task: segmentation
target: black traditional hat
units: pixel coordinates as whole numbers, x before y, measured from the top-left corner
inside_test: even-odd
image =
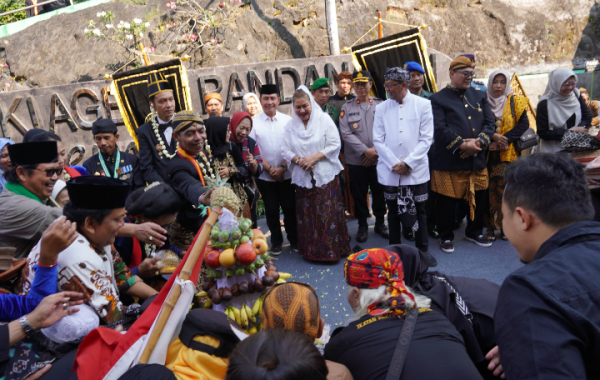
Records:
[[[275,94],[279,94],[278,90],[278,86],[275,84],[263,84],[260,90],[260,95],[266,95]]]
[[[111,133],[115,134],[118,132],[116,124],[110,119],[100,119],[95,121],[92,125],[92,134],[95,135],[102,133]]]
[[[58,158],[57,147],[57,141],[45,141],[43,142],[33,142],[10,145],[7,147],[11,161],[13,166],[35,165],[39,164],[56,162]]]
[[[159,93],[169,91],[173,91],[170,86],[168,81],[167,81],[162,73],[158,72],[154,72],[149,74],[148,81],[148,93],[150,98],[151,98]]]
[[[117,179],[100,176],[82,176],[74,178],[67,182],[67,188],[72,206],[77,209],[102,210],[107,210],[121,208],[125,207],[125,204],[130,191],[130,186],[127,182]]]

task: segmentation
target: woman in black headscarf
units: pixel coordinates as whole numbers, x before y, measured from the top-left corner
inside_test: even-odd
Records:
[[[208,137],[206,150],[212,158],[213,166],[213,170],[219,173],[221,178],[228,178],[228,182],[232,187],[234,192],[240,200],[240,210],[243,210],[248,202],[248,196],[244,188],[245,181],[244,179],[247,174],[247,170],[241,153],[238,148],[232,145],[229,140],[229,125],[230,119],[226,117],[212,117],[204,121],[206,128]]]

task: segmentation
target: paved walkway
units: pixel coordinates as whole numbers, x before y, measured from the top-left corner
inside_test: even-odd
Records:
[[[439,240],[429,238],[430,253],[438,260],[438,266],[433,269],[449,275],[484,279],[501,284],[505,277],[523,265],[519,260],[516,250],[509,242],[498,239],[490,248],[482,248],[464,239],[464,228],[467,222],[463,222],[460,230],[455,231],[455,253],[447,254],[439,249]],[[291,250],[288,242],[285,239],[282,253],[275,265],[283,272],[290,272],[293,276],[289,281],[296,281],[308,283],[315,288],[320,297],[321,307],[321,315],[332,327],[343,324],[353,314],[346,300],[346,286],[343,275],[344,258],[335,264],[320,264],[304,260],[298,253]],[[367,242],[359,244],[363,248],[386,247],[389,242],[372,232],[375,221],[372,217],[369,221],[369,238]],[[352,237],[351,246],[353,247],[357,244],[355,237],[358,227],[357,219],[349,218],[348,223],[349,232]],[[259,227],[262,231],[267,232],[266,219],[259,219]],[[413,242],[404,241],[402,242],[414,246]],[[270,245],[270,233],[266,233],[267,237]]]

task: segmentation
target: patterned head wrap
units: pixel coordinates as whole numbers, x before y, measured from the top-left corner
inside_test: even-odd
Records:
[[[449,70],[453,70],[453,71],[462,69],[467,68],[474,68],[474,65],[472,60],[464,56],[459,56],[451,62],[451,64]]]
[[[191,110],[183,110],[175,114],[173,119],[173,123],[174,133],[178,133],[183,131],[189,127],[195,124],[199,124],[204,125],[204,121],[199,113],[195,111]]]
[[[299,332],[313,340],[317,338],[320,321],[320,311],[319,300],[315,290],[309,285],[301,283],[289,282],[274,285],[265,293],[262,316],[263,327],[267,329],[280,328]]]
[[[408,71],[400,67],[393,67],[391,68],[387,68],[385,73],[384,76],[384,80],[393,80],[399,82],[404,82],[408,83],[410,80],[410,75]]]
[[[390,314],[397,315],[402,315],[406,314],[404,299],[400,293],[404,293],[414,301],[414,297],[408,291],[404,282],[404,274],[402,262],[397,254],[380,248],[374,248],[361,251],[350,255],[347,260],[344,266],[344,273],[346,281],[349,285],[360,288],[374,289],[382,286],[386,286],[386,296],[381,300],[368,306],[369,314],[374,315]]]

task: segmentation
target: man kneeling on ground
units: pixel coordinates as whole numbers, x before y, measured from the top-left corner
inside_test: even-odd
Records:
[[[346,365],[356,380],[385,379],[390,370],[401,367],[397,376],[401,379],[430,379],[461,380],[482,379],[468,355],[462,338],[453,325],[442,315],[430,309],[431,301],[428,297],[417,294],[405,286],[403,266],[397,254],[383,249],[368,249],[350,255],[345,264],[344,273],[348,287],[348,301],[355,314],[355,319],[346,327],[336,329],[325,349],[325,359]],[[405,320],[410,317],[413,321],[412,338],[408,340],[403,366],[396,360],[397,348],[401,334],[405,337],[408,331],[404,331]]]
[[[120,291],[143,300],[158,293],[132,273],[122,260],[113,245],[117,232],[124,225],[125,210],[124,206],[131,187],[121,180],[98,176],[76,177],[67,183],[70,200],[65,206],[64,213],[68,220],[76,223],[79,236],[67,249],[60,253],[58,260],[58,288],[63,291],[76,291],[84,293],[84,302],[96,311],[103,324],[116,324],[123,319],[125,309],[119,297]],[[39,243],[29,255],[30,277],[29,281],[32,282],[34,274],[32,268],[36,263],[39,256]]]

